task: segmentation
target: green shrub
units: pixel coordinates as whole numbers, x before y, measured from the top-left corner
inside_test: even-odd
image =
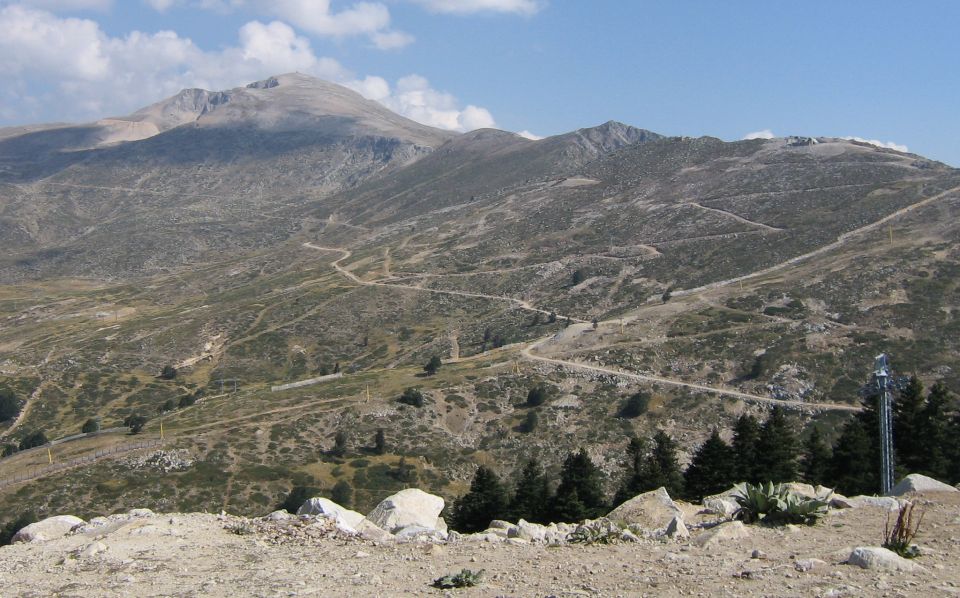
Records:
[[[479,585],[482,580],[483,570],[477,571],[473,571],[465,568],[458,573],[450,575],[445,575],[434,580],[432,586],[439,589],[449,589],[471,587]]]

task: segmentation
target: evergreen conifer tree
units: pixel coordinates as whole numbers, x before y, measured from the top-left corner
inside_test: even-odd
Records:
[[[647,470],[647,463],[648,445],[646,441],[638,437],[631,437],[627,447],[627,466],[623,481],[615,494],[613,505],[617,506],[643,492],[641,488],[645,488],[648,475]]]
[[[561,468],[561,478],[553,502],[554,521],[575,522],[583,519],[601,517],[606,512],[607,506],[603,491],[603,477],[601,472],[591,460],[585,450],[582,449],[576,453],[569,454]]]
[[[894,422],[893,437],[896,454],[896,463],[899,475],[904,475],[922,470],[926,460],[920,448],[921,441],[920,436],[921,416],[924,409],[923,385],[916,376],[912,376],[906,388],[902,391],[893,405]]]
[[[737,482],[759,483],[761,479],[757,459],[757,444],[760,432],[760,426],[756,418],[748,414],[744,414],[739,417],[735,426],[732,446],[734,454]]]
[[[453,528],[462,533],[473,533],[485,530],[493,519],[499,519],[506,515],[507,499],[507,493],[499,479],[492,470],[484,466],[480,466],[472,480],[470,490],[454,503],[451,516],[451,524]]]
[[[950,394],[943,382],[937,382],[931,389],[919,418],[917,429],[917,449],[924,457],[924,463],[915,470],[904,472],[909,473],[919,472],[942,481],[947,478],[950,465],[948,458],[948,416],[947,411],[950,407]]]
[[[735,483],[735,462],[733,450],[720,436],[718,430],[714,429],[710,437],[695,450],[690,464],[684,474],[684,490],[686,498],[698,502],[704,497],[722,492]]]
[[[873,448],[870,434],[863,418],[855,417],[847,422],[833,449],[830,470],[831,485],[839,492],[846,495],[873,494],[879,490],[879,464],[872,458]]]
[[[524,466],[521,472],[507,511],[510,520],[515,522],[523,519],[529,522],[540,523],[546,523],[549,518],[548,508],[550,499],[548,481],[546,476],[539,462],[535,459],[530,459]]]
[[[818,427],[813,426],[804,443],[804,453],[802,459],[802,466],[803,480],[810,484],[817,485],[826,484],[829,480],[832,453],[831,448],[824,439]]]
[[[643,491],[654,490],[663,486],[671,496],[680,496],[683,490],[683,480],[676,454],[676,443],[664,430],[658,430],[653,439],[653,445],[647,465],[648,478]]]
[[[798,477],[798,441],[793,429],[793,424],[789,422],[782,407],[775,406],[762,426],[757,443],[757,459],[761,481],[784,482],[796,481]]]

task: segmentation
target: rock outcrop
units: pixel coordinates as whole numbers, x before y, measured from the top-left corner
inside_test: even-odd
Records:
[[[891,491],[891,496],[901,496],[908,493],[943,492],[956,492],[960,491],[956,488],[933,478],[918,474],[910,474],[901,480]]]
[[[414,526],[426,529],[439,531],[447,527],[439,516],[445,505],[443,498],[436,496],[415,488],[409,488],[392,495],[383,500],[367,515],[366,519],[382,529],[394,534],[406,528]]]
[[[338,527],[344,531],[353,532],[357,532],[364,517],[361,513],[346,508],[324,497],[314,497],[306,501],[297,511],[297,516],[306,515],[321,516],[334,520]]]
[[[26,526],[17,532],[11,539],[11,543],[39,542],[43,542],[62,537],[69,533],[73,529],[84,524],[84,520],[71,515],[62,515],[48,518],[31,524]]]
[[[845,562],[866,569],[888,571],[916,571],[923,570],[923,567],[885,548],[879,547],[856,547]]]
[[[634,524],[645,530],[652,532],[666,529],[674,519],[683,520],[683,512],[670,497],[665,488],[661,487],[656,490],[641,494],[623,503],[608,514],[606,518],[619,523],[628,524]]]

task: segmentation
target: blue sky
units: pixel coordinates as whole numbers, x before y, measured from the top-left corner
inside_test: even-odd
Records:
[[[550,135],[614,119],[669,135],[711,135],[732,141],[748,134],[854,136],[907,147],[912,151],[960,166],[960,35],[960,1],[808,0],[803,2],[674,0],[367,0],[0,0],[0,72],[6,83],[0,94],[0,124],[90,119],[129,112],[189,86],[228,88],[276,73],[298,70],[347,84],[399,112],[426,123],[461,130],[485,126]]]

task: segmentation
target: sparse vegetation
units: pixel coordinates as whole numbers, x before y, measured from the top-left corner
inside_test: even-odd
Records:
[[[475,571],[464,568],[459,573],[445,575],[434,580],[432,586],[439,589],[455,589],[478,586],[482,583],[483,570]]]
[[[884,529],[884,538],[882,546],[906,558],[914,558],[920,555],[919,548],[914,544],[924,517],[923,510],[915,517],[915,503],[908,501],[901,505],[897,513],[896,519],[891,526],[890,512],[887,513]]]

